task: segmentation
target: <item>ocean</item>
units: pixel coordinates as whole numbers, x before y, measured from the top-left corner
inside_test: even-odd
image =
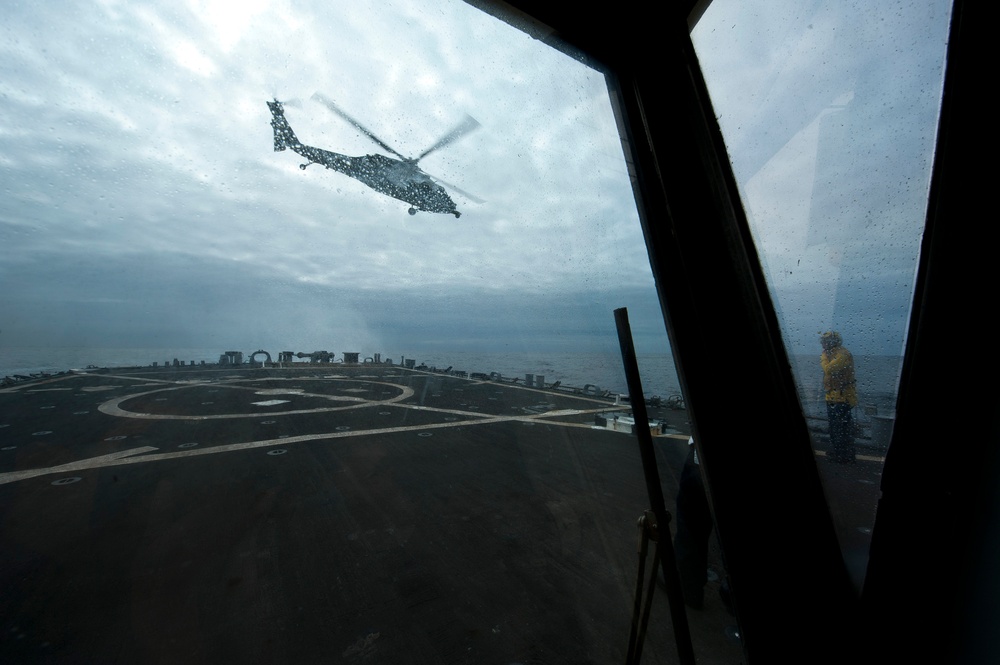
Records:
[[[543,376],[546,383],[561,381],[563,385],[581,387],[591,384],[609,391],[627,393],[627,387],[620,356],[616,350],[606,353],[558,353],[536,354],[521,352],[436,352],[382,357],[398,364],[403,357],[415,359],[416,364],[469,372],[498,373],[504,377]],[[52,348],[0,347],[0,377],[46,373],[50,374],[91,365],[99,367],[130,367],[169,363],[176,359],[186,362],[213,364],[226,349],[182,348],[93,348],[59,347]],[[894,408],[901,360],[899,356],[874,356],[860,355],[855,357],[860,404],[876,406],[881,414],[891,413]],[[657,395],[665,398],[682,393],[672,356],[668,354],[644,354],[637,357],[644,391],[647,396]],[[822,375],[816,355],[791,356],[792,370],[796,380],[802,405],[807,414],[824,416],[822,396]],[[277,360],[277,351],[271,351],[272,358]],[[244,350],[247,359],[253,350]]]

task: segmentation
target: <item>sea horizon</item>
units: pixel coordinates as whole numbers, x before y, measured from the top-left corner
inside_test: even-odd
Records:
[[[414,360],[415,365],[473,373],[498,374],[507,379],[541,376],[548,385],[557,381],[566,386],[583,387],[589,384],[613,392],[628,393],[620,356],[616,353],[587,351],[550,353],[515,351],[484,352],[462,351],[424,351],[409,353],[381,354],[381,361],[399,365],[404,358]],[[101,368],[165,366],[176,360],[187,365],[215,365],[226,350],[194,347],[135,348],[55,347],[0,347],[0,378],[58,373],[90,366]],[[896,356],[857,355],[858,396],[864,405],[872,404],[883,412],[894,408],[901,357]],[[671,353],[639,353],[637,357],[645,396],[669,397],[683,394]],[[800,354],[789,357],[803,407],[809,412],[820,410],[822,398],[818,356]],[[267,351],[274,362],[278,360],[278,351]],[[253,351],[243,351],[244,360],[248,361]],[[360,359],[373,358],[375,354],[361,353]],[[296,358],[296,363],[308,364],[308,361]]]

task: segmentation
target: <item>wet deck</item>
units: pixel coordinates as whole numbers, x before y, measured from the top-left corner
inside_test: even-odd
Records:
[[[627,645],[636,565],[636,520],[648,503],[634,437],[593,427],[594,414],[615,409],[607,400],[383,366],[298,366],[292,369],[145,368],[66,376],[0,389],[0,657],[2,662],[570,663],[622,663]],[[710,581],[705,610],[689,613],[700,663],[739,663],[742,651],[730,634],[735,621],[725,612]],[[672,500],[686,453],[686,413],[666,410],[654,414],[672,424],[677,436],[656,437],[665,494]],[[659,592],[644,661],[672,662],[675,658],[665,596]],[[712,567],[722,571],[713,538]]]

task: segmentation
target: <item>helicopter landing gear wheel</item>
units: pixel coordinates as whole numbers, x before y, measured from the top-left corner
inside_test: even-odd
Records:
[[[416,208],[412,207],[411,206],[408,210],[409,215],[414,216],[417,212]]]

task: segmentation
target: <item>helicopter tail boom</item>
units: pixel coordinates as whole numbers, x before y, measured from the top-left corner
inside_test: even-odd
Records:
[[[299,141],[285,118],[282,104],[276,100],[267,104],[272,114],[271,126],[274,132],[274,152],[282,151],[288,148],[294,149],[302,145]]]

